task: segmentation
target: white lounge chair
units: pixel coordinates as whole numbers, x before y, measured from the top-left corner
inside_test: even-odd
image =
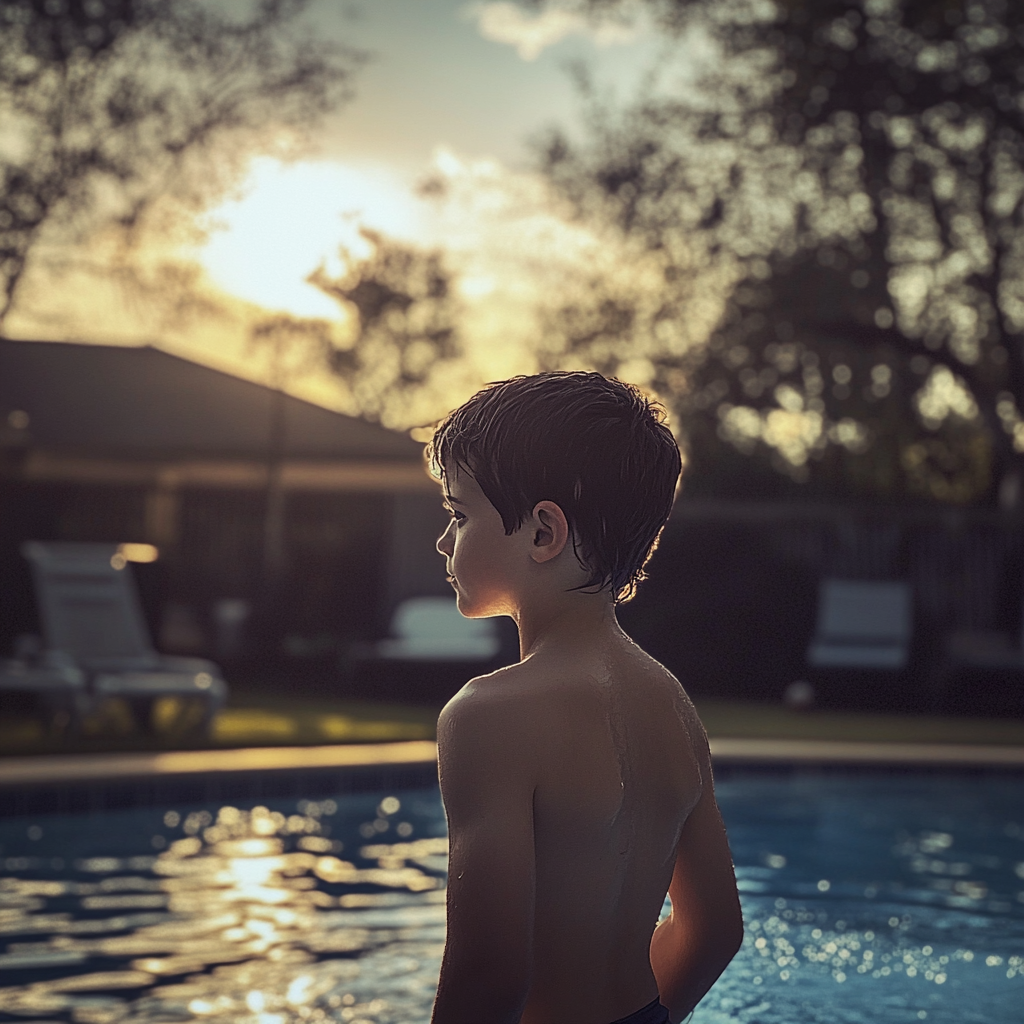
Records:
[[[90,698],[95,705],[114,697],[127,701],[139,726],[151,727],[154,702],[163,696],[200,701],[204,710],[200,724],[205,730],[227,698],[227,687],[217,666],[203,659],[170,657],[158,654],[151,645],[131,571],[115,545],[27,542],[22,552],[31,563],[47,651],[60,652],[88,677]]]
[[[495,669],[502,663],[503,648],[502,625],[498,619],[466,619],[459,612],[454,597],[418,596],[401,600],[392,613],[389,638],[348,648],[340,665],[342,676],[341,684],[348,696],[360,699],[414,703],[439,707],[448,701],[472,676]]]
[[[0,662],[0,694],[19,694],[32,698],[45,713],[47,724],[52,732],[76,732],[90,704],[85,673],[58,652],[36,653],[23,650],[13,659]]]
[[[816,630],[807,652],[807,665],[817,669],[852,669],[898,671],[907,666],[912,635],[912,603],[910,586],[905,582],[826,579],[820,583]]]
[[[483,661],[496,657],[500,648],[500,640],[494,619],[467,619],[461,615],[454,598],[423,596],[407,599],[399,604],[392,616],[391,629],[392,637],[376,643],[376,653],[379,658],[400,660]]]

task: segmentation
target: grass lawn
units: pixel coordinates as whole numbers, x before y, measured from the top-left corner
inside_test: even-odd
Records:
[[[208,738],[176,728],[174,714],[155,714],[156,729],[146,734],[136,728],[127,709],[113,704],[102,715],[87,719],[77,737],[48,734],[41,719],[33,717],[0,717],[0,751],[6,755],[182,749],[210,749],[261,746],[282,746],[434,739],[438,709],[357,701],[294,699],[259,694],[232,694],[226,707],[217,715]]]
[[[794,739],[912,743],[939,743],[1024,746],[1024,719],[947,717],[815,710],[797,711],[780,704],[698,702],[697,706],[710,737]]]
[[[278,696],[236,693],[217,717],[210,738],[189,738],[168,727],[147,735],[139,733],[125,714],[108,713],[102,721],[87,722],[82,734],[74,739],[47,735],[40,720],[31,718],[0,718],[0,750],[6,755],[165,749],[308,745],[434,739],[438,708],[325,699],[290,699]],[[977,719],[823,711],[794,711],[780,704],[707,702],[697,703],[710,737],[880,741],[898,743],[950,743],[1024,746],[1024,719]]]

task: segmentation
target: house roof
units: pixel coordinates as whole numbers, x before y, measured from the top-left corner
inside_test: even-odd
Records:
[[[60,452],[124,458],[267,458],[270,451],[274,401],[279,392],[150,347],[125,347],[0,339],[0,440]],[[293,459],[391,461],[422,461],[422,446],[404,434],[285,395],[283,399],[284,437],[282,456]]]

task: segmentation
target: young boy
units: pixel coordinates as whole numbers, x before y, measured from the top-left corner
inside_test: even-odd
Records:
[[[572,372],[514,378],[482,390],[438,425],[427,452],[441,481],[452,520],[439,540],[461,613],[468,617],[511,615],[520,631],[521,662],[470,681],[444,709],[438,723],[439,771],[450,836],[447,938],[432,1021],[436,1024],[662,1024],[683,1020],[739,949],[742,925],[730,851],[714,796],[707,740],[695,709],[675,677],[625,636],[615,618],[615,603],[631,597],[671,509],[681,464],[677,447],[658,408],[633,387],[594,373]],[[673,912],[656,928],[667,890]]]

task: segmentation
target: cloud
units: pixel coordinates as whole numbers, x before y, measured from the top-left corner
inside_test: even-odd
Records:
[[[661,322],[666,308],[664,253],[647,251],[642,242],[623,238],[616,226],[582,221],[542,174],[510,168],[496,160],[468,158],[446,147],[436,148],[429,174],[434,186],[432,235],[443,243],[448,264],[456,273],[465,316],[463,334],[467,341],[467,358],[476,365],[481,382],[539,370],[542,360],[557,359],[567,337],[562,332],[564,324],[579,326],[594,308],[594,322],[600,320],[599,302],[608,296],[633,312],[633,334],[622,342],[632,356],[616,371],[644,387],[653,377],[652,359],[703,344],[723,313],[724,302],[735,282],[717,266],[702,267],[693,256],[686,300],[686,314],[670,324]],[[579,368],[592,356],[567,352],[561,366]],[[676,249],[673,258],[685,262],[686,255]],[[561,314],[566,307],[574,311],[568,321]],[[608,338],[608,346],[617,348],[619,343]]]
[[[499,0],[499,2],[476,3],[465,9],[466,17],[476,21],[481,36],[491,41],[514,46],[522,60],[533,61],[547,48],[572,35],[587,36],[599,47],[633,42],[640,33],[639,20],[629,17],[595,20],[565,6],[550,6],[538,13],[526,11],[515,3]]]

